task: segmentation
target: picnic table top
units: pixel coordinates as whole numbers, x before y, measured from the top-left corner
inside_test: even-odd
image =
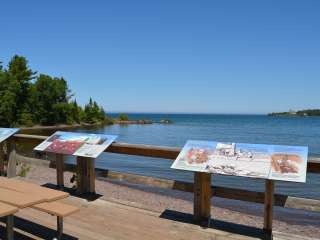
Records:
[[[65,198],[69,196],[69,194],[64,192],[46,188],[36,184],[30,183],[15,179],[9,179],[4,177],[0,177],[0,202],[14,206],[20,208],[24,208],[33,206],[40,203],[50,202]]]
[[[40,186],[36,184],[10,178],[0,177],[0,188],[18,192],[30,195],[34,195],[42,198],[46,201],[55,201],[61,199],[68,198],[69,194],[65,192],[47,188],[45,187]]]
[[[39,203],[47,201],[45,199],[45,198],[38,196],[37,196],[34,194],[28,194],[2,188],[0,188],[0,202],[1,202],[15,206],[19,208],[24,208],[32,206]]]
[[[3,203],[0,202],[0,217],[2,217],[14,214],[14,213],[18,212],[18,208],[15,207],[7,204]]]

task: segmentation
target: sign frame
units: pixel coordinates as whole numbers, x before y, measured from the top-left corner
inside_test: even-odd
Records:
[[[294,182],[306,182],[306,174],[308,154],[308,147],[302,146],[269,145],[265,144],[231,143],[209,141],[188,140],[171,167],[174,169],[225,175],[265,179],[270,180],[276,180]]]

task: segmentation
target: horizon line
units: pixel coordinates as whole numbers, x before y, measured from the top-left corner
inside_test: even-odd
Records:
[[[223,113],[197,112],[151,112],[145,111],[147,112],[137,111],[112,111],[110,112],[105,113],[108,114],[188,114],[209,115],[266,115],[269,113]]]

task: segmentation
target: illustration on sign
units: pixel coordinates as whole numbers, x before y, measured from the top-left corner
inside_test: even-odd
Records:
[[[20,130],[17,128],[0,128],[0,142],[4,141],[5,140]]]
[[[308,151],[308,147],[289,146],[254,144],[232,143],[227,143],[200,141],[188,141],[184,147],[176,160],[171,167],[177,169],[213,173],[225,175],[230,175],[279,180],[299,182],[305,182],[306,178],[306,172]]]
[[[51,136],[46,140],[33,149],[39,151],[43,151],[62,154],[80,156],[93,158],[97,157],[118,137],[114,135],[92,134],[71,132],[64,132],[58,131]]]

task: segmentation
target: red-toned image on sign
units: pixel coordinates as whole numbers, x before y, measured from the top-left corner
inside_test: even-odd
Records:
[[[84,142],[82,141],[62,141],[58,139],[55,139],[46,149],[46,151],[58,153],[63,154],[72,154],[84,144]]]

